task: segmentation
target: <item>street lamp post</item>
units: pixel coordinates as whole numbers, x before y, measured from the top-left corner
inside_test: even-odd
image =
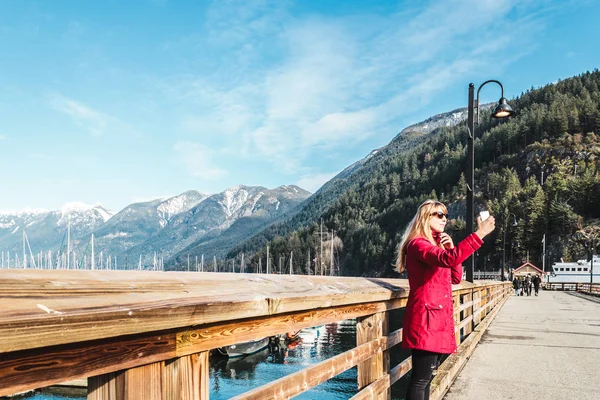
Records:
[[[593,277],[594,257],[594,238],[592,235],[591,240],[591,252],[590,271],[590,294],[592,290],[592,288],[591,287],[593,283]]]
[[[467,169],[466,173],[467,187],[467,207],[466,211],[467,233],[472,233],[474,229],[474,162],[474,132],[475,124],[479,122],[479,95],[482,88],[489,83],[497,83],[501,89],[501,97],[491,116],[494,118],[505,118],[511,116],[514,112],[508,104],[504,94],[504,89],[502,84],[496,80],[487,80],[478,87],[476,100],[474,94],[474,84],[470,82],[468,92],[468,117],[467,121],[468,127],[467,156]],[[474,278],[474,265],[475,259],[473,254],[465,263],[466,267],[466,277],[468,282],[473,282]]]
[[[505,281],[505,277],[504,274],[506,265],[505,248],[506,232],[507,228],[507,224],[509,217],[509,215],[513,215],[514,220],[512,226],[517,226],[517,222],[515,213],[510,212],[505,215],[506,216],[504,220],[503,235],[503,257],[501,273],[501,281]]]

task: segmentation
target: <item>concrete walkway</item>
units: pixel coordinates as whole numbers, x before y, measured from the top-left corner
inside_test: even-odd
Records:
[[[600,303],[576,296],[567,292],[540,291],[539,297],[510,297],[491,324],[469,360],[444,398],[448,400],[462,400],[467,399],[502,400],[511,399],[528,400],[541,399],[546,400],[557,399],[600,400]]]

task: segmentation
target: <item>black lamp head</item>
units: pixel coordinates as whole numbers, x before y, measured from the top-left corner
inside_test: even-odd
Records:
[[[509,117],[514,114],[513,110],[507,102],[506,98],[502,97],[499,101],[498,104],[493,111],[491,116],[494,118],[500,119]]]

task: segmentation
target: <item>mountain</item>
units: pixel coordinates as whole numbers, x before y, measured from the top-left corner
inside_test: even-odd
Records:
[[[496,233],[487,239],[476,260],[476,269],[497,268],[506,259],[506,266],[513,266],[528,258],[541,266],[542,252],[541,238],[546,235],[546,259],[548,266],[553,260],[582,258],[593,243],[600,243],[600,238],[589,239],[599,224],[600,214],[600,106],[600,71],[594,71],[528,91],[509,102],[517,114],[506,120],[492,120],[488,109],[480,111],[480,123],[476,126],[475,155],[475,212],[485,208],[497,217]],[[333,230],[343,243],[344,252],[339,255],[343,275],[391,276],[396,248],[404,228],[421,202],[427,198],[436,198],[448,205],[451,220],[447,228],[456,241],[465,236],[465,200],[466,128],[463,124],[466,110],[458,109],[432,118],[405,129],[388,144],[343,171],[326,184],[297,210],[292,217],[266,228],[228,253],[229,260],[244,252],[250,268],[256,270],[259,258],[265,264],[266,244],[270,244],[270,257],[294,255],[294,272],[306,267],[306,256],[301,260],[296,254],[310,254],[315,264],[320,253],[321,221],[325,232]]]
[[[22,260],[23,248],[23,229],[26,233],[26,251],[29,252],[29,247],[35,256],[41,251],[56,250],[66,246],[67,238],[67,227],[70,223],[72,238],[88,234],[109,220],[113,214],[100,205],[89,205],[81,203],[67,203],[59,210],[54,211],[44,210],[26,210],[18,212],[6,212],[0,213],[0,249],[13,253],[17,252]]]
[[[127,250],[125,254],[136,259],[142,254],[143,263],[148,263],[155,252],[166,260],[166,265],[179,265],[183,257],[187,261],[187,254],[200,255],[204,252],[209,256],[220,256],[236,243],[237,238],[247,236],[257,228],[292,209],[309,197],[310,193],[296,186],[283,186],[270,190],[260,186],[256,187],[239,185],[228,189],[221,193],[209,196],[188,211],[180,213],[167,222],[164,228],[144,242]],[[176,254],[185,249],[185,254]]]
[[[365,157],[347,167],[327,182],[300,207],[284,215],[264,229],[245,241],[232,248],[227,257],[233,257],[242,252],[254,253],[277,237],[283,237],[298,229],[317,223],[324,214],[336,201],[341,195],[349,190],[356,190],[371,179],[373,173],[381,168],[382,163],[394,155],[411,151],[426,140],[429,135],[436,134],[436,130],[452,128],[461,122],[460,117],[466,116],[467,108],[461,108],[446,113],[438,114],[424,121],[410,126],[404,129],[386,146],[373,150]],[[486,105],[481,108],[488,109],[491,105]]]
[[[194,190],[190,190],[179,195],[164,199],[158,199],[129,205],[115,215],[108,221],[93,232],[96,252],[101,251],[107,255],[118,256],[154,236],[179,214],[189,210],[209,196]],[[76,243],[87,245],[90,241],[91,232],[85,236],[79,238]]]
[[[14,261],[17,253],[22,260],[23,244],[31,248],[31,253],[37,258],[38,253],[52,251],[56,259],[56,251],[66,252],[67,242],[67,226],[70,220],[70,244],[78,263],[86,262],[88,268],[93,250],[97,265],[115,262],[120,268],[137,266],[141,254],[144,266],[153,265],[155,252],[160,259],[173,260],[171,265],[181,259],[176,253],[185,249],[186,254],[202,252],[219,257],[239,242],[296,207],[311,194],[296,186],[283,186],[270,190],[263,187],[236,186],[217,194],[209,195],[192,190],[173,197],[132,204],[114,215],[100,206],[89,206],[78,203],[67,204],[60,211],[34,210],[0,213],[0,249]],[[23,240],[23,228],[27,233],[27,240]],[[92,234],[95,240],[92,248]]]

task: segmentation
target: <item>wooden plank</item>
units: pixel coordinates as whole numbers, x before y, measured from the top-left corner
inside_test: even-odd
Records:
[[[88,378],[88,400],[162,400],[163,397],[162,388],[164,368],[164,362],[158,362],[114,373]]]
[[[126,271],[59,271],[5,270],[0,278],[0,306],[4,310],[0,317],[0,353],[118,336],[200,325],[300,311],[389,300],[408,296],[408,286],[405,280],[336,277],[233,274],[219,273],[146,273]],[[143,283],[137,283],[138,275]]]
[[[311,388],[316,386],[372,357],[376,353],[380,352],[387,347],[387,338],[381,338],[364,344],[353,349],[296,372],[267,384],[232,398],[238,400],[245,399],[249,400],[280,399],[286,399],[297,395]]]
[[[335,307],[314,310],[246,320],[224,324],[206,326],[201,328],[185,330],[177,333],[177,356],[185,355],[242,342],[259,339],[277,334],[288,332],[294,332],[304,328],[350,319],[385,311],[405,307],[407,299],[403,298],[384,302]]]
[[[455,329],[457,330],[464,329],[468,326],[470,327],[471,323],[473,320],[473,319],[472,315],[470,315],[467,317],[458,324]]]
[[[464,303],[467,303],[471,305],[471,307],[470,308],[466,308],[463,312],[463,321],[468,321],[468,323],[463,325],[462,321],[461,324],[463,328],[464,335],[468,335],[472,332],[473,326],[472,328],[472,303],[473,305],[472,296],[472,292],[468,293],[463,296]]]
[[[163,333],[124,337],[118,339],[79,343],[2,354],[0,358],[0,396],[16,393],[79,378],[86,378],[93,375],[100,375],[121,370],[168,359],[175,357],[176,343],[175,333]]]
[[[165,372],[162,377],[163,381],[163,400],[203,400],[209,398],[209,351],[181,357],[171,360],[165,363]]]
[[[376,399],[378,395],[388,389],[402,377],[410,371],[412,367],[412,357],[409,357],[393,368],[390,372],[364,388],[349,400],[355,400]]]
[[[160,362],[129,369],[123,372],[124,377],[123,381],[125,400],[162,400],[162,378],[164,367],[164,362]],[[111,400],[113,399],[104,399]]]
[[[472,310],[473,321],[474,325],[478,325],[480,323],[481,319],[480,313],[481,303],[481,292],[478,290],[474,290],[473,293],[473,312]]]
[[[124,385],[124,374],[121,372],[117,372],[88,378],[88,393],[87,400],[125,400]]]
[[[459,328],[457,330],[457,326],[460,322],[460,312],[455,312],[460,309],[460,295],[458,294],[454,294],[453,297],[453,310],[455,311],[453,317],[454,318],[455,332],[456,345],[458,346],[460,344],[462,335]]]
[[[379,313],[369,316],[360,318],[357,322],[357,346],[367,343],[387,335],[388,323],[386,313]],[[383,351],[358,365],[358,386],[359,390],[375,381],[389,372],[389,359],[385,360]],[[386,391],[385,395],[387,399],[389,394]],[[383,395],[377,397],[383,399]]]

